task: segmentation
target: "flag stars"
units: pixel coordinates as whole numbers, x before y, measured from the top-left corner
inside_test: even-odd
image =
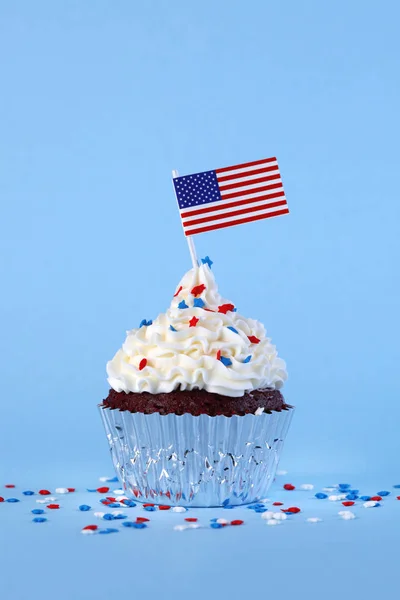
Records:
[[[194,316],[189,322],[189,327],[195,327],[199,321],[199,318],[198,318]]]

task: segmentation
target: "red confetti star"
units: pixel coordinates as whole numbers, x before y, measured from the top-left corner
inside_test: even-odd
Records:
[[[216,355],[216,359],[219,360],[220,360],[221,356],[221,350],[218,350],[218,351]]]
[[[51,492],[47,490],[42,489],[44,490],[39,490],[38,494],[39,492],[39,494],[44,496],[49,495],[51,495]]]
[[[400,500],[400,496],[397,496],[397,500]]]
[[[273,506],[283,506],[284,503],[280,502],[275,502],[274,501]]]
[[[143,504],[143,507],[153,507],[156,505],[153,503],[147,503]]]
[[[83,530],[88,530],[95,531],[99,528],[98,527],[97,525],[88,525],[84,527]]]
[[[235,526],[242,525],[244,522],[245,521],[238,519],[231,521],[230,525]]]
[[[71,493],[75,492],[75,488],[67,488],[68,492]]]
[[[225,314],[229,311],[233,311],[234,307],[235,308],[233,304],[229,303],[228,303],[218,306],[218,312],[221,313]]]
[[[160,505],[159,508],[159,510],[170,510],[171,507],[168,505]]]
[[[184,519],[186,520],[184,521],[191,522],[193,523],[198,521],[198,519],[193,517],[188,517]]]
[[[112,503],[112,502],[116,502],[117,501],[116,498],[112,497],[108,497],[107,495],[106,500],[107,500]]]
[[[291,484],[286,484],[282,487],[286,490],[291,491],[295,489],[295,486]]]
[[[13,484],[7,484],[6,483],[5,488],[10,488],[8,489],[15,488],[15,485]]]
[[[2,497],[0,497],[0,503],[3,502],[4,502],[4,498]]]
[[[297,507],[291,507],[287,509],[282,509],[281,508],[282,512],[287,512],[295,514],[301,512],[301,509]]]
[[[47,507],[49,509],[58,509],[60,508],[59,504],[48,504]]]
[[[255,336],[248,336],[248,338],[251,343],[258,344],[260,341],[260,339]]]
[[[382,497],[378,495],[371,497],[371,501],[381,501],[382,499]]]
[[[174,297],[177,297],[183,288],[182,287],[181,285],[174,295]]]
[[[189,327],[195,327],[199,321],[199,318],[198,318],[194,316],[189,322]]]
[[[191,293],[194,296],[198,296],[202,294],[202,293],[206,288],[206,287],[203,283],[192,288]]]
[[[139,369],[140,371],[144,369],[146,367],[147,363],[147,359],[145,358],[141,359],[141,360],[139,364]]]
[[[136,520],[137,523],[142,523],[149,522],[150,520],[150,519],[143,517],[137,517]]]
[[[350,507],[348,506],[352,506],[356,503],[353,501],[344,501],[342,502],[343,506]]]
[[[97,487],[97,492],[102,494],[105,493],[109,492],[109,487],[99,487],[98,489]]]

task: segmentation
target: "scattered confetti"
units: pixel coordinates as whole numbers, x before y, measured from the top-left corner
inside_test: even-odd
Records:
[[[310,484],[303,484],[299,486],[301,490],[309,491],[314,489],[314,485]]]
[[[136,522],[130,521],[125,521],[121,524],[125,527],[130,528],[143,529],[147,527],[146,523],[145,522],[137,521]]]
[[[344,501],[342,502],[343,506],[349,507],[354,505],[356,503],[353,501]]]
[[[150,521],[150,519],[143,517],[137,517],[136,522],[143,523],[145,523]]]
[[[230,525],[234,526],[238,526],[243,524],[244,522],[244,521],[239,519],[235,519],[230,522]]]
[[[251,360],[252,356],[251,355],[247,356],[243,361],[243,364],[249,363]]]
[[[184,300],[183,300],[178,304],[178,308],[180,309],[184,309],[188,308],[188,306]]]
[[[42,509],[33,509],[32,508],[31,513],[37,515],[43,514],[46,512]]]
[[[232,364],[232,363],[231,359],[223,356],[221,356],[219,360],[226,366],[231,366]]]
[[[364,502],[363,506],[366,508],[379,507],[380,505],[380,503],[376,501],[371,501],[373,500]]]
[[[233,311],[235,307],[234,306],[234,305],[230,303],[228,303],[218,306],[218,312],[221,313],[225,314],[230,311]]]
[[[179,295],[183,288],[181,287],[183,286],[180,286],[174,295],[174,297],[177,297]]]
[[[56,488],[55,491],[55,493],[60,494],[68,494],[69,492],[68,488]]]
[[[385,497],[391,494],[390,493],[389,491],[379,491],[377,495],[383,497]]]
[[[142,370],[146,367],[147,363],[147,359],[146,358],[142,358],[140,361],[139,365],[139,369],[140,371]]]
[[[356,518],[354,513],[350,511],[339,511],[339,513],[338,513],[341,518],[345,520],[351,520]]]
[[[185,518],[185,521],[190,522],[196,522],[199,520],[196,518],[192,517],[189,517]]]
[[[254,344],[258,344],[260,341],[260,339],[255,336],[251,335],[253,336],[248,336],[249,341]]]
[[[139,328],[143,327],[144,326],[148,326],[152,325],[152,320],[146,321],[146,319],[143,319],[140,323]]]
[[[267,521],[267,525],[272,526],[278,525],[281,524],[281,521],[273,518]]]
[[[51,495],[51,492],[47,490],[43,489],[38,491],[39,494],[44,496]]]
[[[206,258],[201,258],[201,259],[202,264],[207,264],[210,269],[213,263],[213,262],[209,257],[209,256],[204,257]]]
[[[87,505],[84,504],[79,506],[79,510],[84,512],[87,511],[91,510],[91,507],[88,505]],[[52,505],[49,505],[49,509],[50,507]]]
[[[194,316],[193,315],[192,319],[190,319],[189,323],[189,327],[195,327],[199,321],[199,318],[198,318]]]
[[[25,491],[23,491],[22,494],[26,496],[31,496],[35,494],[33,491],[27,490]]]
[[[47,521],[47,518],[43,517],[36,517],[31,520],[35,523],[42,523]]]
[[[10,489],[15,488],[15,485],[13,484],[5,484],[5,486],[3,487]]]
[[[216,522],[212,522],[211,524],[210,522],[210,527],[215,529],[219,529],[224,527],[225,526],[221,523]]]
[[[58,509],[60,508],[59,504],[48,504],[47,507],[49,509]]]
[[[151,512],[155,511],[157,510],[155,506],[143,506],[144,510]]]
[[[171,506],[167,505],[159,505],[159,510],[170,510],[171,508]]]
[[[274,501],[273,506],[283,506],[284,503],[282,502],[277,502],[279,501],[275,502]]]
[[[205,306],[205,302],[200,298],[195,298],[193,304],[194,307],[199,308],[203,308]]]
[[[183,513],[181,512],[186,512],[187,509],[184,507],[180,506],[176,506],[172,508],[172,512]]]
[[[132,508],[137,506],[137,505],[133,500],[129,499],[125,499],[121,502],[126,506]]]
[[[282,510],[286,513],[296,514],[302,511],[301,510],[301,509],[297,507],[290,507],[286,509],[280,509]]]
[[[295,486],[291,484],[284,484],[283,487],[285,490],[291,491],[295,489]]]
[[[107,529],[102,529],[98,530],[98,533],[101,534],[108,534],[115,533],[119,532],[119,530],[115,528],[105,528]]]
[[[312,523],[317,523],[322,521],[323,520],[317,517],[310,517],[306,519],[307,522]]]
[[[96,525],[87,525],[82,529],[82,533],[84,531],[89,531],[93,532],[97,530],[98,528],[98,526]]]
[[[177,329],[176,329],[171,325],[170,324],[169,329],[173,332],[177,332]]]
[[[272,511],[267,511],[263,513],[262,512],[261,518],[265,520],[269,520],[274,518],[275,513]]]
[[[101,494],[109,492],[109,487],[99,487],[98,489],[97,487],[97,492],[101,493]]]
[[[227,329],[228,329],[234,333],[238,334],[238,330],[231,326],[228,326]]]
[[[18,503],[20,500],[16,498],[9,498],[5,500],[7,501],[5,502],[12,503]]]
[[[197,296],[201,295],[206,288],[207,287],[203,284],[199,284],[201,285],[194,286],[191,291],[191,293],[193,296]]]
[[[4,502],[4,498],[2,497],[0,497],[0,503],[3,502]]]
[[[378,495],[374,496],[372,496],[370,500],[373,501],[378,501],[378,502],[382,500],[382,497]]]

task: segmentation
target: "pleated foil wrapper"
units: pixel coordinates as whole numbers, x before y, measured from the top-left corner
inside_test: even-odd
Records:
[[[138,501],[175,506],[202,507],[237,506],[250,503],[264,498],[274,478],[285,438],[295,409],[291,408],[277,412],[228,417],[224,416],[162,415],[158,413],[147,414],[103,408],[100,404],[99,409],[106,433],[115,470],[125,493]]]

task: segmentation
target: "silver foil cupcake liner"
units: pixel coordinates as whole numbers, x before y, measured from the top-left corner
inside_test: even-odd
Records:
[[[236,506],[250,503],[264,498],[274,478],[284,442],[294,410],[291,408],[277,412],[228,417],[218,416],[169,415],[134,413],[116,409],[104,408],[100,405],[99,409],[106,433],[112,459],[117,475],[126,494],[139,501],[157,504],[199,507]]]

